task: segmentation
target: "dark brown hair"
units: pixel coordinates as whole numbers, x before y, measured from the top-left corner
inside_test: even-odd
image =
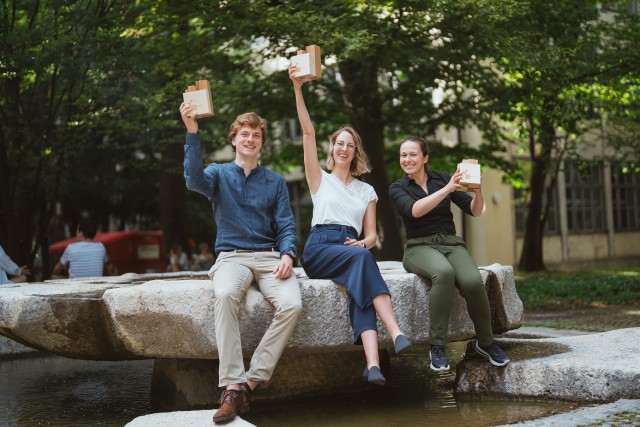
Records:
[[[417,143],[420,147],[423,156],[430,156],[430,150],[428,145],[425,139],[421,137],[417,136],[408,136],[401,141],[399,145],[399,150],[405,142],[413,142]],[[430,170],[427,161],[424,165],[424,169],[427,174]]]

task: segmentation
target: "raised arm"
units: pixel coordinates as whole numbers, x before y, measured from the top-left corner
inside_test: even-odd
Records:
[[[435,192],[415,202],[412,208],[411,213],[414,218],[418,218],[426,214],[436,207],[447,195],[455,191],[460,187],[459,182],[462,174],[458,169],[446,186]]]
[[[315,131],[303,98],[302,89],[303,81],[293,76],[296,70],[296,66],[292,64],[289,68],[289,75],[292,81],[294,89],[298,117],[303,134],[304,166],[305,174],[311,193],[314,194],[318,191],[322,177],[322,171],[318,159],[316,143]]]
[[[477,217],[481,215],[483,210],[484,204],[483,196],[481,191],[481,187],[478,188],[473,190],[474,196],[473,194],[473,199],[471,203],[471,211],[473,215],[473,216]]]
[[[215,186],[215,171],[211,165],[207,168],[203,170],[203,162],[201,154],[200,136],[196,119],[189,116],[192,111],[192,107],[186,103],[182,103],[179,110],[183,121],[187,129],[186,140],[184,147],[184,175],[186,186],[189,190],[197,191],[212,200]]]

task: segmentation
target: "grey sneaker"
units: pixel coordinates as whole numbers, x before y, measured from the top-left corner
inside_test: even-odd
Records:
[[[476,341],[475,346],[477,352],[481,355],[489,359],[490,363],[494,365],[499,367],[507,365],[510,361],[510,360],[504,351],[497,345],[495,341],[491,343],[488,347],[481,347],[478,341]]]
[[[439,371],[449,371],[450,367],[444,351],[444,346],[440,345],[432,345],[430,351],[430,362],[431,360],[430,366],[432,370]]]

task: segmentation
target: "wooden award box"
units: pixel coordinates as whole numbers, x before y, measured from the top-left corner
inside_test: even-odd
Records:
[[[208,80],[197,80],[193,86],[188,86],[188,87],[183,94],[183,101],[192,105],[195,109],[196,113],[195,118],[199,118],[210,117],[214,115],[212,99],[211,94],[210,85]]]
[[[296,56],[292,57],[291,60],[292,65],[296,65],[298,68],[294,76],[297,77],[302,77],[306,81],[315,80],[321,78],[321,56],[320,47],[316,45],[306,46],[305,50],[299,50]]]
[[[481,169],[479,164],[477,160],[473,159],[464,159],[457,165],[462,173],[462,177],[460,181],[461,188],[458,188],[458,191],[470,191],[474,189],[480,188],[481,184]]]

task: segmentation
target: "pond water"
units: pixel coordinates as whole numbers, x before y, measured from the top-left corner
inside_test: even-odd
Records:
[[[243,418],[259,427],[318,426],[354,427],[399,426],[491,426],[539,417],[569,408],[572,404],[560,403],[485,401],[459,401],[454,398],[455,363],[462,358],[466,343],[452,343],[447,346],[447,354],[453,369],[445,373],[432,372],[428,366],[428,351],[426,347],[420,347],[402,356],[391,358],[392,379],[391,386],[374,392],[355,396],[337,396],[320,399],[316,398],[279,403],[256,402]],[[153,412],[149,402],[150,387],[153,364],[152,360],[111,362],[99,362],[76,360],[55,356],[36,357],[5,360],[0,359],[0,427],[21,426],[123,426],[134,418]]]

